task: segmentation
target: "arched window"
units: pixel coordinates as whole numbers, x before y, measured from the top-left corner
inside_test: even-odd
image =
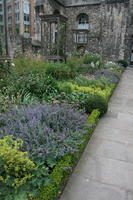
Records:
[[[60,13],[60,11],[56,9],[57,10],[54,10],[53,14],[55,15],[59,15]]]
[[[89,27],[89,19],[88,15],[87,15],[83,13],[84,14],[80,14],[77,18],[78,25],[78,29],[88,29]]]

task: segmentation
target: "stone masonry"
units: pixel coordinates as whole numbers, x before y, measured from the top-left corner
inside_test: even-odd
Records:
[[[133,15],[132,9],[133,5],[132,0],[73,0],[69,0],[65,1],[61,0],[44,0],[42,4],[44,5],[44,13],[52,15],[56,9],[57,10],[68,19],[67,22],[66,46],[66,54],[70,54],[78,49],[79,46],[83,46],[86,51],[99,54],[106,59],[114,61],[121,59],[127,59],[130,63],[131,49],[133,37],[132,30],[133,19],[132,21]],[[77,19],[80,14],[84,14],[88,16],[89,21],[89,25],[87,29],[88,32],[87,37],[87,43],[81,45],[74,41],[74,35],[73,31],[77,29],[79,31]],[[42,29],[43,37],[47,31],[46,26],[42,25]],[[42,48],[43,46],[43,40],[42,42]],[[45,52],[42,53],[45,55]]]

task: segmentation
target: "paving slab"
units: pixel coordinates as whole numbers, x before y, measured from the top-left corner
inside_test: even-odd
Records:
[[[115,187],[109,185],[103,184],[99,182],[91,180],[87,178],[85,178],[81,176],[77,176],[73,175],[72,177],[73,181],[71,184],[71,180],[67,186],[67,188],[64,192],[64,194],[61,198],[61,200],[70,200],[68,199],[77,200],[114,200],[125,200],[126,196],[126,192],[122,189],[118,189]],[[83,190],[80,187],[82,184]],[[75,195],[76,194],[78,195]],[[84,195],[85,194],[87,195]]]
[[[100,120],[95,130],[93,135],[88,144],[85,150],[66,187],[62,195],[61,196],[60,200],[133,200],[133,69],[129,68],[123,73],[122,78],[112,96],[110,100],[108,111],[106,115]]]

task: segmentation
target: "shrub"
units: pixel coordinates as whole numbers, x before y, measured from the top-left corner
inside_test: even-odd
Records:
[[[100,113],[99,112],[98,110],[93,110],[93,111],[89,117],[88,118],[88,124],[92,125],[91,128],[88,128],[88,132],[83,136],[83,142],[78,148],[78,152],[72,155],[67,155],[62,159],[58,162],[50,176],[51,176],[52,182],[48,184],[43,187],[42,188],[39,197],[35,200],[55,200],[60,194],[63,187],[70,175],[72,171],[75,166],[81,155],[81,154],[86,146],[86,145],[88,142],[89,138],[90,138],[92,133],[99,118]]]
[[[68,56],[66,62],[68,66],[75,68],[75,69],[80,66],[80,68],[83,63],[83,56],[82,58],[69,56],[69,58]]]
[[[100,70],[94,73],[95,78],[97,79],[104,78],[108,79],[109,83],[118,83],[118,82],[120,78],[121,73],[117,71],[113,70],[105,69],[101,70]]]
[[[33,162],[27,157],[27,153],[23,152],[20,151],[20,147],[21,149],[23,143],[21,139],[14,140],[12,136],[11,135],[9,136],[5,136],[4,138],[0,139],[0,180],[4,185],[14,187],[12,188],[17,188],[22,185],[26,183],[26,181],[30,179],[32,176],[32,170],[35,170],[35,166]]]
[[[6,77],[10,72],[9,63],[5,61],[1,62],[0,63],[0,80],[2,77],[2,79]]]
[[[98,109],[100,112],[101,116],[106,113],[108,108],[108,104],[106,100],[102,96],[96,95],[90,95],[88,99],[86,101],[84,105],[85,109],[87,113],[91,113],[94,109]]]
[[[3,54],[3,48],[1,38],[0,40],[0,56],[4,55]]]
[[[76,110],[64,105],[63,106],[59,105],[52,105],[46,103],[42,104],[38,104],[30,106],[25,106],[20,109],[13,109],[9,112],[5,114],[0,114],[0,124],[2,132],[0,135],[1,137],[7,133],[11,134],[18,138],[20,138],[24,141],[23,150],[28,152],[31,157],[40,158],[44,160],[49,164],[49,158],[54,161],[68,153],[71,153],[75,152],[78,144],[82,143],[81,137],[84,133],[83,127],[84,127],[86,120],[86,115],[82,113],[76,111]]]
[[[99,55],[91,54],[85,54],[84,59],[84,64],[92,64],[92,62],[94,66],[91,67],[102,68],[103,68],[104,64],[104,62],[100,56]]]
[[[12,68],[12,72],[23,75],[24,74],[30,73],[33,72],[44,73],[46,68],[49,63],[43,60],[35,59],[28,57],[21,56],[21,57],[16,58],[14,61],[15,66]]]
[[[69,66],[63,63],[54,63],[50,65],[49,65],[46,70],[46,74],[50,75],[59,80],[61,79],[65,79],[74,78],[77,74],[76,70],[73,68],[72,68]]]
[[[123,67],[127,67],[128,66],[128,62],[125,60],[119,60],[118,63],[119,64],[123,66]]]
[[[118,64],[117,64],[113,62],[109,61],[105,63],[104,68],[108,68],[106,69],[113,68],[118,68]]]
[[[91,79],[87,77],[81,75],[77,77],[72,81],[71,82],[79,86],[89,87],[90,86],[94,88],[99,87],[102,89],[106,89],[104,88],[106,87],[110,84],[109,83],[108,79],[103,77],[103,78],[98,79],[92,78]]]

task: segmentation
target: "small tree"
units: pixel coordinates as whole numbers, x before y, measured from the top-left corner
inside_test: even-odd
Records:
[[[0,38],[0,56],[4,55],[3,54],[2,42]]]

